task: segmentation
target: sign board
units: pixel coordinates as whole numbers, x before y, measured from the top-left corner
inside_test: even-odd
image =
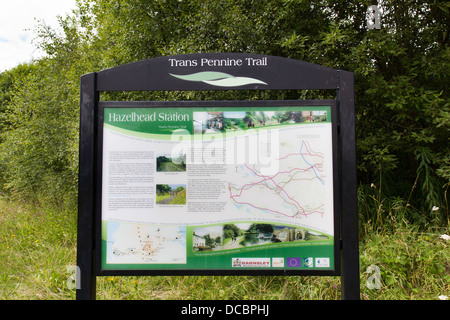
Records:
[[[156,58],[102,71],[82,77],[81,100],[78,266],[81,271],[81,287],[77,292],[78,299],[95,298],[95,276],[112,275],[330,275],[343,276],[343,293],[347,299],[359,297],[359,282],[356,220],[354,148],[353,80],[349,73],[286,58],[244,54],[196,54]],[[99,101],[99,92],[121,90],[185,90],[302,89],[336,89],[337,100],[211,101]]]
[[[337,143],[336,128],[331,120],[335,110],[334,100],[327,105],[309,105],[299,102],[294,106],[278,101],[264,101],[264,105],[255,102],[237,107],[228,107],[226,102],[214,103],[197,102],[190,108],[180,103],[162,104],[104,103],[100,105],[100,138],[102,154],[101,173],[101,266],[102,270],[184,270],[207,275],[209,271],[243,274],[249,270],[267,270],[291,273],[297,271],[328,270],[332,275],[339,265],[335,233],[335,212],[334,189]]]

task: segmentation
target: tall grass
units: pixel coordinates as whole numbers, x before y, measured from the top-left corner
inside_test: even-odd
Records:
[[[75,299],[75,290],[68,287],[68,280],[71,275],[68,268],[76,264],[76,212],[46,207],[40,207],[8,202],[0,200],[0,299],[23,299],[27,300],[50,299]],[[378,299],[396,300],[415,299],[419,300],[438,299],[440,295],[450,296],[450,242],[440,237],[444,233],[449,234],[448,229],[431,229],[425,232],[404,224],[397,223],[397,229],[392,222],[389,228],[382,228],[367,220],[361,232],[360,251],[360,264],[361,298],[373,300]],[[151,277],[126,276],[122,277],[97,277],[97,299],[182,300],[211,300],[215,299],[248,300],[256,299],[267,300],[337,300],[341,298],[341,286],[339,277],[295,276],[159,276]],[[378,266],[380,274],[380,287],[370,289],[367,284],[372,280],[373,274],[367,271],[371,265]]]
[[[171,204],[186,204],[186,189],[181,190],[183,191],[178,192],[176,196],[174,198],[170,203]]]
[[[76,248],[76,217],[72,212],[7,203],[0,201],[0,299],[71,299],[74,295],[67,288],[66,284],[68,276],[66,272],[67,266],[76,264],[75,252]]]

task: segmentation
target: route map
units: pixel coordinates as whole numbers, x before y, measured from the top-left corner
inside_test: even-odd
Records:
[[[276,158],[278,165],[277,171],[271,174],[263,174],[258,164],[243,164],[236,166],[234,171],[230,177],[228,184],[229,197],[235,206],[241,213],[250,217],[256,217],[290,223],[307,225],[314,228],[323,223],[325,217],[329,218],[332,212],[332,192],[330,192],[330,183],[332,179],[332,164],[331,143],[321,135],[311,135],[311,131],[317,128],[311,129],[307,133],[300,128],[292,128],[284,134],[280,131],[280,157]],[[327,232],[332,235],[332,230],[327,227]]]
[[[307,145],[303,140],[299,153],[292,153],[277,160],[284,160],[280,168],[285,168],[285,171],[280,171],[271,176],[265,176],[258,172],[254,167],[244,165],[239,168],[243,173],[246,178],[255,177],[258,181],[251,183],[247,183],[240,187],[236,187],[235,184],[229,183],[230,198],[234,200],[236,204],[242,204],[247,205],[259,210],[294,218],[299,215],[307,216],[314,213],[323,214],[323,200],[318,196],[317,189],[321,190],[320,185],[324,185],[323,178],[318,175],[322,172],[323,162],[323,155],[319,153],[311,153]],[[312,208],[305,208],[298,202],[302,202],[300,198],[310,199],[308,203],[311,203],[311,193],[314,195],[317,205],[312,205]],[[320,188],[314,188],[315,184]]]

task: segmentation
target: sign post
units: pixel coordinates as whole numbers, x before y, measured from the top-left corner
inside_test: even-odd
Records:
[[[77,265],[81,273],[77,299],[95,299],[96,277],[108,275],[321,275],[342,276],[342,299],[359,299],[359,266],[357,229],[354,94],[353,74],[301,61],[271,56],[248,54],[216,54],[210,53],[162,57],[133,63],[85,75],[81,78],[79,204]],[[336,100],[197,101],[99,101],[99,93],[106,91],[215,90],[283,90],[288,89],[322,89],[337,90]]]

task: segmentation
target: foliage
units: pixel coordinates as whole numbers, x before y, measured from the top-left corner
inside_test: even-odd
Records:
[[[177,190],[177,192],[174,197],[169,203],[170,204],[186,204],[186,189],[183,188],[183,187],[179,187],[175,190]]]
[[[238,237],[242,234],[242,232],[236,225],[232,224],[225,224],[223,228],[223,238],[225,239],[229,239],[233,238]]]
[[[274,231],[274,228],[272,224],[252,224],[247,231],[247,232],[254,233],[258,233],[260,232],[265,233],[269,233]]]
[[[72,299],[76,296],[67,288],[68,266],[76,264],[76,215],[71,211],[56,210],[50,207],[32,206],[21,203],[6,202],[0,196],[0,300],[9,300]]]
[[[404,212],[403,219],[423,218],[429,223],[445,224],[448,219],[447,193],[450,179],[449,153],[450,106],[448,96],[450,64],[448,3],[443,1],[383,1],[380,6],[382,15],[381,28],[369,30],[366,25],[366,9],[373,1],[301,1],[209,0],[177,1],[78,0],[72,14],[59,19],[61,32],[42,24],[37,31],[37,45],[47,53],[47,57],[33,63],[4,72],[0,77],[0,160],[2,192],[34,200],[51,199],[57,204],[76,198],[79,89],[79,78],[83,74],[131,62],[165,55],[206,52],[246,52],[288,57],[354,72],[355,76],[358,164],[358,177],[364,197],[379,202],[376,211],[364,211],[372,206],[362,206],[366,220],[374,220],[372,215],[381,213],[379,204],[394,203],[393,208],[403,207],[390,213]],[[334,92],[304,90],[279,92],[171,92],[127,93],[119,92],[102,94],[102,99],[149,99],[153,100],[208,99],[299,99],[334,97]],[[372,196],[371,184],[376,186],[377,194]]]
[[[362,276],[362,283],[369,281],[369,265],[378,266],[380,279],[378,290],[363,290],[362,295],[369,299],[374,299],[376,294],[382,295],[386,299],[437,299],[437,296],[433,297],[433,291],[438,287],[442,288],[441,295],[447,293],[450,288],[450,258],[447,241],[442,239],[436,232],[419,232],[413,228],[398,227],[396,231],[385,233],[374,232],[368,227],[366,231],[370,235],[362,245],[360,259],[362,272],[367,274]]]
[[[439,238],[440,233],[448,232],[448,189],[450,185],[450,106],[448,92],[450,68],[448,1],[409,1],[387,0],[381,2],[381,28],[369,30],[366,26],[366,9],[374,1],[252,0],[148,0],[136,1],[114,0],[78,0],[73,12],[59,19],[60,32],[43,24],[36,30],[38,46],[47,53],[46,57],[32,63],[17,66],[0,74],[0,195],[25,199],[34,207],[0,202],[0,299],[74,299],[75,292],[67,287],[67,266],[75,264],[76,211],[78,163],[79,81],[81,75],[131,62],[165,55],[208,52],[246,52],[287,57],[354,72],[355,84],[358,161],[358,194],[360,230],[361,291],[363,299],[433,299],[449,293],[450,260],[447,242]],[[332,277],[224,277],[99,277],[98,282],[99,299],[340,299],[340,281]],[[301,99],[334,98],[335,92],[319,91],[244,91],[235,92],[114,92],[101,94],[103,100],[260,99]],[[379,266],[381,274],[381,289],[369,289],[364,285],[369,276],[365,272],[372,265]],[[223,239],[241,236],[243,232],[234,225],[225,225]],[[55,204],[69,209],[51,210]]]
[[[157,184],[156,186],[156,190],[158,194],[162,194],[169,193],[172,191],[170,186],[166,184]]]

